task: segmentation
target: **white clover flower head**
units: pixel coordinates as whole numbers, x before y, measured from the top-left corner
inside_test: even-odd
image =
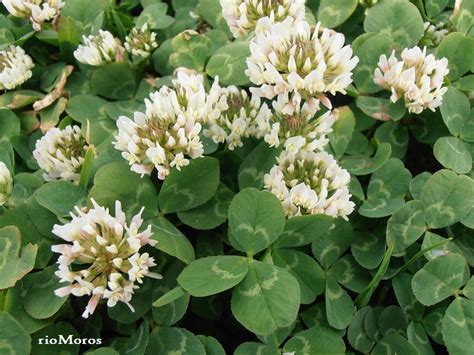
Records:
[[[91,296],[88,304],[82,316],[86,318],[93,313],[100,299],[107,299],[107,305],[112,308],[119,301],[127,304],[132,311],[134,310],[130,303],[134,290],[140,287],[136,283],[142,284],[144,276],[161,279],[160,275],[149,270],[156,265],[153,258],[147,253],[140,253],[140,249],[147,244],[153,246],[157,243],[151,237],[151,225],[141,232],[143,221],[141,217],[144,208],[127,223],[125,214],[122,210],[120,201],[115,201],[115,216],[111,216],[108,209],[98,205],[92,198],[93,207],[85,212],[76,207],[76,215],[71,213],[72,220],[68,223],[63,225],[54,225],[53,233],[69,243],[61,244],[52,246],[52,251],[60,254],[57,262],[58,270],[55,274],[59,277],[61,282],[69,282],[70,285],[55,290],[55,294],[61,298],[70,294],[79,297],[86,295]]]
[[[3,0],[2,2],[9,13],[16,17],[26,18],[30,20],[35,30],[40,32],[43,22],[50,21],[60,15],[60,11],[65,4],[65,2],[61,0]]]
[[[449,32],[446,28],[445,24],[442,22],[437,23],[436,25],[429,22],[424,22],[424,36],[420,39],[420,43],[433,46],[434,47],[438,46],[442,40]]]
[[[266,18],[264,29],[269,24],[282,21],[289,17],[293,18],[297,21],[303,20],[305,16],[305,0],[220,0],[223,16],[227,23],[234,37],[237,38],[244,36],[256,30],[258,31],[257,26],[260,19]],[[264,26],[263,23],[259,25]]]
[[[260,125],[267,128],[266,132],[261,132],[264,139],[271,147],[278,147],[282,144],[288,152],[296,154],[298,150],[312,151],[323,150],[329,141],[326,135],[332,131],[332,127],[337,117],[330,111],[317,115],[320,110],[319,100],[311,97],[304,101],[299,94],[290,96],[287,92],[278,96],[277,100],[273,101],[274,114],[270,116],[267,125]]]
[[[77,49],[74,52],[74,56],[79,62],[93,66],[100,66],[110,62],[116,61],[117,57],[122,53],[123,49],[119,40],[115,38],[109,31],[99,30],[99,34],[95,35],[83,36],[83,44],[79,45]]]
[[[267,125],[272,114],[266,103],[262,103],[262,100],[254,95],[249,95],[245,90],[241,90],[235,86],[221,87],[217,84],[218,77],[210,91],[209,95],[216,104],[216,110],[220,113],[218,117],[210,116],[207,123],[206,127],[203,131],[204,136],[211,137],[215,143],[225,143],[230,150],[232,150],[243,145],[242,138],[253,136],[259,137],[263,129],[258,129],[262,124]]]
[[[11,174],[4,162],[0,161],[0,207],[4,205],[8,202],[10,196],[13,188],[13,179]]]
[[[139,56],[145,58],[150,57],[151,52],[158,47],[156,40],[156,33],[149,30],[146,22],[140,29],[136,27],[132,29],[128,36],[126,36],[126,40],[124,44],[126,50],[130,53],[135,56]]]
[[[82,134],[79,126],[67,126],[65,129],[53,128],[47,131],[45,135],[40,139],[36,141],[35,149],[33,152],[33,156],[36,160],[40,168],[44,170],[43,178],[47,181],[61,179],[71,181],[75,183],[79,182],[81,169],[84,162],[86,152],[88,148],[88,144]]]
[[[405,105],[408,108],[409,112],[418,114],[427,108],[434,112],[442,103],[442,98],[447,90],[443,85],[444,77],[449,73],[448,64],[448,60],[444,58],[437,60],[433,54],[426,55],[426,48],[415,47],[408,49],[404,49],[401,55],[401,60],[398,60],[394,50],[388,59],[385,55],[381,55],[376,69],[374,73],[374,82],[380,86],[393,92],[390,98],[391,102],[397,102],[400,98],[404,99]]]
[[[131,166],[131,170],[141,175],[150,174],[153,168],[157,169],[159,179],[164,180],[172,168],[180,169],[189,164],[189,159],[201,157],[204,151],[202,143],[199,136],[203,123],[208,121],[210,115],[216,115],[216,102],[206,93],[203,83],[203,77],[179,70],[177,74],[177,79],[173,81],[173,88],[165,86],[150,95],[150,99],[145,100],[146,112],[135,112],[133,120],[122,115],[117,121],[118,133],[113,144],[117,150],[122,151],[122,157],[127,160]]]
[[[345,89],[352,83],[352,71],[358,62],[358,58],[353,56],[351,45],[344,46],[345,36],[327,28],[322,29],[319,22],[314,29],[305,21],[295,22],[293,18],[288,18],[283,22],[272,24],[268,30],[257,33],[250,43],[250,56],[247,60],[246,74],[255,85],[260,86],[255,92],[264,97],[271,99],[278,95],[288,93],[297,92],[303,97],[314,97],[320,99],[324,98],[327,94],[346,93]],[[326,105],[331,105],[327,99],[321,102]]]
[[[355,204],[350,200],[351,195],[348,189],[348,185],[350,181],[350,174],[339,166],[334,158],[326,152],[310,152],[299,149],[296,154],[284,150],[277,160],[278,162],[264,178],[264,187],[281,200],[287,217],[310,214],[324,214],[334,217],[341,217],[345,219],[353,211]]]
[[[27,81],[32,75],[31,69],[35,66],[30,56],[26,54],[24,50],[20,47],[11,45],[0,51],[0,90],[11,90]]]

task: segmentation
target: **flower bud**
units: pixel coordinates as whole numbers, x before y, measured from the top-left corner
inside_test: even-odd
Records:
[[[6,165],[2,162],[0,160],[0,206],[2,206],[6,204],[7,203],[12,191],[13,185],[13,180],[10,172]]]
[[[93,66],[100,66],[110,62],[115,62],[122,52],[123,54],[123,48],[119,40],[113,37],[112,33],[100,29],[98,35],[83,36],[83,44],[79,45],[77,49],[74,52],[74,56],[79,62]]]
[[[234,37],[239,38],[255,31],[264,30],[268,28],[272,23],[281,22],[290,16],[297,21],[303,20],[305,16],[305,9],[304,0],[220,0],[223,16],[227,23]],[[262,22],[258,21],[263,18],[266,19]]]
[[[24,83],[33,75],[31,70],[34,66],[33,62],[30,56],[26,54],[24,50],[20,47],[11,45],[0,51],[0,90],[11,90]]]
[[[351,195],[348,189],[348,185],[350,181],[350,176],[348,172],[340,167],[332,156],[325,152],[308,152],[300,149],[295,155],[287,151],[283,151],[277,160],[278,162],[264,178],[264,187],[275,195],[281,202],[288,217],[310,214],[324,214],[334,217],[342,216],[345,220],[353,210],[355,205],[350,199]]]
[[[156,33],[150,31],[146,23],[140,28],[133,28],[129,34],[126,38],[124,45],[126,50],[130,53],[135,56],[140,56],[146,58],[150,55],[153,50],[157,48]]]
[[[48,131],[41,139],[37,140],[33,155],[41,169],[45,171],[43,178],[47,181],[61,179],[79,183],[80,173],[88,146],[88,144],[82,136],[80,126],[67,126],[65,129],[53,128]]]

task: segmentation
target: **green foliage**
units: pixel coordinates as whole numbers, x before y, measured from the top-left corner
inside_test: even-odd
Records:
[[[239,285],[233,289],[231,302],[232,312],[235,318],[247,329],[257,334],[265,335],[270,334],[278,328],[289,326],[296,320],[300,301],[300,290],[298,282],[292,275],[283,269],[263,262],[253,261],[249,266],[248,273]]]
[[[37,246],[30,244],[25,245],[20,256],[20,248],[22,244],[20,232],[15,226],[11,226],[0,229],[0,241],[2,246],[1,259],[1,269],[0,286],[1,290],[14,286],[16,282],[33,269],[35,259],[37,252]]]
[[[136,87],[135,79],[133,75],[132,68],[129,63],[110,63],[94,71],[91,77],[91,89],[93,90],[105,98],[119,100],[124,100],[133,97]]]
[[[181,171],[174,170],[167,178],[160,191],[158,198],[158,202],[160,207],[163,212],[168,213],[190,210],[207,202],[213,197],[217,190],[219,182],[219,160],[207,157],[200,159],[194,160],[186,167],[181,169]]]
[[[318,21],[320,21],[322,25],[330,28],[334,28],[343,23],[348,19],[355,10],[357,6],[357,0],[353,0],[347,1],[343,0],[335,1],[321,0],[318,11]]]
[[[225,85],[244,85],[249,83],[247,78],[244,73],[246,66],[246,59],[250,54],[248,42],[235,42],[226,45],[217,50],[210,58],[206,67],[206,71],[209,76],[214,77],[218,76],[221,83]]]
[[[0,354],[52,354],[127,355],[184,354],[194,355],[303,354],[472,354],[474,306],[474,238],[474,171],[474,1],[437,0],[305,0],[305,19],[312,28],[320,21],[320,37],[341,33],[345,39],[332,37],[319,48],[296,44],[291,50],[271,52],[268,46],[253,48],[283,75],[270,70],[252,81],[248,73],[257,10],[247,11],[248,33],[234,39],[229,26],[247,26],[245,18],[224,18],[220,0],[67,0],[58,17],[33,28],[30,19],[16,17],[0,4],[0,50],[19,45],[33,60],[32,76],[20,86],[0,92],[0,157],[12,178],[11,193],[0,170]],[[88,260],[85,252],[100,249],[100,236],[113,234],[139,235],[139,254],[154,260],[134,283],[129,299],[107,300],[96,284],[112,288],[111,279],[89,279],[95,288],[73,289],[76,295],[55,296],[56,290],[70,286],[70,281],[60,282],[60,274],[73,280]],[[421,113],[413,113],[403,93],[374,82],[375,70],[387,65],[380,56],[401,58],[402,51],[415,46],[448,62],[449,73],[443,78],[439,108],[425,107]],[[310,142],[312,134],[322,147],[351,178],[347,185],[354,211],[343,218],[339,214],[342,176],[321,164],[302,182],[315,185],[313,200],[292,175],[302,164],[298,160],[283,173],[287,190],[267,175],[292,148],[285,143],[296,134]],[[79,126],[87,144],[67,152],[63,141],[47,150],[56,159],[83,149],[77,181],[47,180],[47,168],[40,165],[34,152],[39,139],[56,127]],[[99,30],[108,30],[122,47],[97,67],[79,62],[74,53],[86,36],[99,34]],[[243,90],[256,102],[255,88],[264,88],[261,100],[271,112],[271,124],[280,123],[279,143],[274,142],[262,113],[238,98],[218,96],[207,101],[215,80],[239,94]],[[302,55],[295,64],[297,73],[315,68],[324,74],[313,82],[315,94],[306,89],[290,90],[288,105],[277,94],[288,89],[291,55]],[[70,241],[58,236],[58,228],[93,208],[94,201],[111,215],[95,230],[69,223]],[[147,57],[129,53],[124,44],[132,29],[147,24],[157,44]],[[132,252],[123,258],[94,259],[94,270],[106,275],[118,263],[125,278],[133,277]],[[80,237],[88,249],[70,251],[72,274],[58,272],[59,250]],[[233,147],[207,132],[217,118],[228,139],[241,134],[241,143]],[[117,151],[118,127],[125,117],[136,119],[122,139],[129,152]],[[179,68],[198,77],[170,93]],[[170,169],[164,180],[155,167],[163,157],[162,147]],[[123,232],[115,212],[119,200],[128,223]],[[291,209],[298,197],[303,205],[315,201],[314,214],[306,214],[306,208]],[[359,59],[355,69],[345,74],[349,51]],[[79,338],[78,343],[46,344],[43,339]],[[391,79],[408,85],[409,73],[397,71]],[[161,106],[152,97],[159,90],[172,99]],[[93,306],[98,295],[100,299],[88,320],[81,317],[86,306]],[[168,154],[175,148],[183,153],[182,166]],[[117,246],[121,250],[138,243],[130,238]],[[152,127],[141,122],[142,114],[153,117]],[[328,109],[333,117],[322,123],[317,121]],[[272,6],[276,1],[256,0],[257,5]],[[430,101],[432,92],[422,92],[420,100]],[[0,65],[0,86],[5,77],[3,61]],[[139,163],[155,169],[137,172]],[[293,86],[304,85],[292,73]],[[179,131],[173,120],[186,123]],[[193,145],[188,135],[198,131]],[[64,173],[70,168],[55,161]],[[202,145],[203,156],[193,157]],[[189,92],[199,92],[189,102]],[[302,119],[312,108],[317,112]]]
[[[416,6],[409,2],[401,0],[386,2],[381,2],[369,10],[364,21],[364,28],[367,33],[386,33],[396,42],[406,47],[410,47],[416,44],[423,34],[423,19]]]
[[[280,203],[275,196],[268,192],[264,191],[259,191],[253,188],[249,188],[243,190],[235,196],[229,208],[229,239],[232,245],[237,249],[250,255],[253,255],[263,250],[273,243],[283,231],[285,222],[283,209]]]
[[[193,296],[202,297],[212,295],[226,290],[235,286],[242,281],[248,272],[248,265],[244,257],[232,256],[216,256],[199,259],[193,262],[183,270],[178,279],[179,285]]]
[[[20,324],[9,313],[2,311],[0,314],[0,333],[2,340],[2,347],[4,350],[6,352],[14,354],[26,354],[30,353],[31,349],[31,340],[30,336]]]

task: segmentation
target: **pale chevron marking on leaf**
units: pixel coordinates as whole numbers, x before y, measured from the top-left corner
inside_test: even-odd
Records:
[[[448,318],[455,324],[460,328],[464,328],[467,324],[466,322],[466,318],[464,318],[461,320],[459,320],[454,317],[450,315],[447,315]]]
[[[266,279],[261,281],[257,281],[257,282],[253,288],[245,290],[239,290],[239,293],[243,295],[244,296],[250,297],[254,297],[261,293],[264,290],[271,290],[276,282],[279,280],[278,275],[278,271],[275,267],[275,269],[273,269],[272,273],[269,278]]]
[[[301,233],[296,231],[287,231],[282,234],[282,238],[286,238],[297,239],[295,240],[299,243],[297,244],[303,243],[305,236],[304,238],[304,234]]]
[[[181,338],[181,340],[179,344],[180,348],[174,351],[168,351],[167,354],[172,355],[178,355],[185,354],[186,352],[186,345],[187,341],[185,336],[180,332]]]
[[[274,268],[270,277],[269,278],[262,281],[262,288],[266,290],[270,290],[274,285],[277,280],[278,282],[278,270],[275,268]]]
[[[287,268],[289,268],[289,271],[296,268],[297,267],[299,263],[299,258],[298,260],[297,254],[293,253],[291,254],[290,254],[293,260],[292,261],[287,263]]]
[[[377,197],[381,198],[378,195],[381,194],[387,199],[391,197],[391,192],[386,188],[385,183],[382,179],[373,179],[370,181],[370,185],[373,185],[375,187],[375,191],[377,191],[377,196]],[[371,186],[371,190],[373,189],[372,186]]]
[[[424,344],[429,344],[429,342],[427,338],[421,338],[415,330],[414,334],[419,343]]]
[[[442,281],[438,284],[436,286],[434,293],[435,294],[437,298],[439,298],[439,294],[441,290],[445,288],[450,289],[449,284],[454,281],[458,279],[462,280],[463,275],[461,274],[453,274],[452,276]],[[422,269],[420,272],[420,274],[422,270],[423,271]]]
[[[339,288],[337,292],[332,292],[334,291],[329,288],[327,288],[326,291],[326,295],[329,299],[334,300],[336,300],[342,297],[343,296],[343,292],[342,288]]]
[[[304,337],[302,336],[295,336],[294,339],[297,339],[301,341],[303,345],[301,352],[304,354],[309,354],[311,351],[312,350],[310,342]]]
[[[221,61],[221,63],[226,65],[226,69],[225,71],[220,73],[220,79],[222,80],[226,80],[231,78],[233,74],[233,66],[227,64],[233,59],[232,55],[231,55],[227,53],[218,53],[213,56],[213,62],[214,60],[217,62]]]
[[[320,14],[320,17],[326,16],[330,18],[334,18],[335,20],[332,22],[338,23],[340,22],[341,14],[342,16],[342,11],[339,9],[328,6],[324,7]]]
[[[440,202],[433,204],[426,209],[430,210],[434,210],[437,212],[438,218],[442,216],[448,216],[450,220],[454,220],[455,218],[455,213],[452,207],[443,205],[444,202]]]
[[[466,22],[471,24],[474,23],[474,17],[470,12],[470,11],[466,9],[462,9],[459,13],[457,21],[458,24]],[[468,19],[465,19],[466,18]]]
[[[367,251],[371,249],[371,247],[377,244],[377,237],[376,237],[372,235],[368,235],[372,238],[370,241],[366,241],[360,245],[356,244],[352,244],[352,247],[359,250],[363,251]]]
[[[339,280],[340,283],[343,284],[350,282],[354,277],[355,275],[354,270],[351,265],[347,259],[341,259],[340,262],[342,262],[346,268],[343,273],[344,277],[344,278]]]
[[[451,143],[451,140],[445,140],[445,144],[451,148],[457,155],[462,156],[466,154],[466,151],[462,151],[458,150],[456,146]]]
[[[239,290],[239,293],[244,296],[250,297],[254,297],[261,293],[261,288],[259,284],[257,283],[256,282],[255,286],[250,289],[244,290]]]
[[[259,234],[268,242],[270,239],[268,234],[265,228],[259,225],[255,228],[252,226],[246,223],[242,223],[237,227],[237,231],[242,230],[246,231],[253,236],[257,236]]]
[[[215,216],[216,216],[220,218],[226,218],[227,216],[227,211],[224,207],[222,212],[220,207],[226,203],[223,201],[218,200],[214,206],[213,211]]]
[[[408,141],[407,139],[403,139],[403,137],[397,137],[395,134],[395,128],[398,126],[394,125],[388,136],[390,137],[392,143],[397,146],[400,147],[404,147],[405,143]],[[398,141],[398,138],[402,138],[402,141]]]
[[[416,227],[414,226],[412,226],[412,220],[414,220],[418,215],[422,213],[420,210],[417,210],[407,219],[405,224],[400,224],[401,226],[402,227],[400,232],[401,232],[404,241],[407,242],[409,229],[410,229],[410,226],[414,228]]]
[[[178,188],[176,184],[175,184],[168,186],[168,190],[171,190],[171,193],[175,195],[181,195],[187,198],[187,202],[184,204],[183,202],[183,209],[188,208],[186,207],[192,205],[192,204],[194,200],[194,196],[190,190],[188,189]]]
[[[327,245],[325,249],[321,252],[320,256],[321,260],[323,260],[325,256],[331,252],[331,251],[335,251],[338,256],[341,252],[341,250],[339,246],[333,242],[331,242],[331,243]]]
[[[212,265],[211,267],[211,271],[213,271],[216,275],[222,279],[237,279],[241,277],[246,273],[240,273],[236,275],[232,274],[230,271],[221,269],[218,267],[219,261],[220,260],[216,260]]]
[[[365,211],[377,211],[387,206],[386,200],[370,200],[370,199],[366,202],[364,203],[363,208]],[[375,204],[377,202],[380,204]],[[366,206],[369,205],[369,207]]]
[[[0,249],[3,251],[0,255],[0,262],[1,260],[0,266],[0,270],[4,268],[7,262],[7,256],[9,256],[12,245],[11,239],[3,238],[1,239],[0,240],[0,245],[4,243],[3,248]]]

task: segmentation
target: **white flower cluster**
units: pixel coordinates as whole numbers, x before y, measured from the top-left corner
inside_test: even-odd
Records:
[[[284,150],[277,160],[278,162],[264,178],[264,187],[281,200],[286,214],[289,217],[308,214],[324,214],[334,217],[342,216],[345,220],[354,208],[354,203],[350,201],[351,195],[347,187],[350,181],[350,174],[339,166],[333,157],[325,152],[310,152],[299,150],[295,155]]]
[[[424,22],[424,34],[420,42],[422,43],[426,43],[432,46],[438,46],[442,40],[449,32],[445,27],[445,23],[441,22],[435,25],[429,22]]]
[[[298,95],[293,96],[291,100],[287,92],[278,96],[277,100],[273,101],[274,115],[270,116],[266,125],[262,124],[259,126],[266,129],[264,139],[271,147],[278,147],[282,144],[289,153],[296,154],[299,150],[310,151],[323,150],[329,141],[327,135],[331,130],[336,118],[329,110],[316,118],[317,113],[320,109],[318,100],[313,98],[307,99],[304,103]]]
[[[211,102],[216,102],[216,108],[220,114],[216,117],[209,118],[206,127],[203,131],[204,136],[211,137],[215,143],[225,143],[230,150],[243,145],[242,138],[247,137],[254,136],[258,138],[267,125],[272,114],[266,103],[262,103],[262,100],[254,95],[249,96],[245,90],[241,90],[235,86],[223,87],[219,86],[217,79],[210,91]]]
[[[147,58],[151,53],[154,49],[158,47],[156,40],[156,34],[148,29],[147,22],[140,28],[133,28],[129,34],[126,38],[124,45],[126,50],[133,55],[142,57]]]
[[[10,172],[4,162],[0,161],[0,207],[6,204],[7,203],[13,188],[13,180]]]
[[[408,108],[409,112],[418,114],[427,108],[433,111],[442,104],[442,98],[447,89],[443,85],[444,77],[449,73],[448,64],[448,60],[444,58],[437,60],[433,54],[426,55],[426,48],[413,47],[409,49],[404,49],[401,55],[401,60],[397,60],[394,50],[388,59],[384,54],[379,59],[378,66],[375,70],[374,82],[384,88],[391,90],[392,94],[390,98],[392,102],[397,102],[400,98],[404,99],[406,108]]]
[[[115,38],[109,31],[99,30],[99,34],[95,35],[83,36],[83,44],[78,46],[78,47],[74,52],[74,56],[79,62],[93,66],[100,66],[110,62],[114,62],[118,56],[124,51],[119,40]]]
[[[40,31],[43,22],[50,21],[59,16],[60,11],[65,4],[66,3],[61,0],[1,0],[8,12],[14,16],[29,19],[32,23],[33,27],[36,31]]]
[[[31,70],[34,66],[33,62],[30,56],[26,54],[24,50],[20,47],[11,45],[0,51],[0,90],[11,90],[27,81],[32,76],[32,72]]]
[[[330,107],[330,102],[325,98],[326,94],[346,93],[345,89],[352,83],[352,71],[358,62],[358,57],[352,57],[352,49],[350,45],[344,46],[344,35],[326,28],[322,29],[319,22],[314,29],[305,21],[297,21],[289,17],[285,21],[271,25],[269,29],[257,33],[250,43],[250,56],[247,60],[247,67],[246,74],[252,82],[261,87],[253,91],[264,97],[271,99],[278,95],[289,93],[299,93],[303,98],[311,97],[323,99],[323,104]]]
[[[259,23],[259,19],[266,18],[266,25],[282,21],[289,17],[291,17],[298,21],[303,20],[305,16],[305,0],[220,0],[223,16],[227,23],[234,37],[238,38],[251,33],[256,30],[258,31],[257,25],[261,26],[263,23]]]
[[[82,134],[79,126],[68,126],[62,130],[56,127],[51,129],[40,139],[36,141],[35,149],[33,155],[41,169],[45,171],[43,177],[46,181],[50,181],[58,179],[68,180],[77,183],[80,178],[80,173],[88,145]]]
[[[173,81],[173,87],[164,86],[160,90],[150,94],[150,99],[145,100],[146,109],[145,113],[135,112],[133,119],[123,116],[117,120],[118,131],[114,145],[116,149],[122,151],[122,157],[129,161],[132,171],[143,175],[150,174],[153,168],[157,169],[159,179],[164,179],[170,172],[171,167],[178,169],[189,164],[188,158],[194,159],[202,156],[204,151],[202,143],[199,136],[203,123],[214,117],[218,117],[220,112],[215,108],[216,104],[206,92],[203,83],[203,77],[199,75],[189,74],[180,69],[177,74],[177,79]]]
[[[72,220],[64,225],[54,225],[52,233],[72,244],[60,244],[52,246],[52,251],[61,254],[57,260],[58,270],[55,274],[59,277],[61,282],[67,282],[72,284],[55,290],[55,294],[61,298],[70,294],[80,297],[86,295],[91,296],[82,317],[86,318],[93,313],[100,299],[107,299],[107,307],[114,307],[118,301],[126,303],[133,312],[134,310],[130,302],[135,289],[139,288],[137,283],[141,284],[145,276],[160,279],[161,275],[152,272],[148,269],[155,266],[154,258],[147,253],[139,253],[141,247],[147,245],[153,246],[156,242],[151,239],[151,226],[143,231],[139,231],[143,223],[141,216],[143,209],[127,223],[125,214],[122,210],[120,201],[115,201],[115,216],[111,216],[106,208],[100,206],[92,199],[93,208],[85,212],[76,207],[77,216],[71,213]]]

